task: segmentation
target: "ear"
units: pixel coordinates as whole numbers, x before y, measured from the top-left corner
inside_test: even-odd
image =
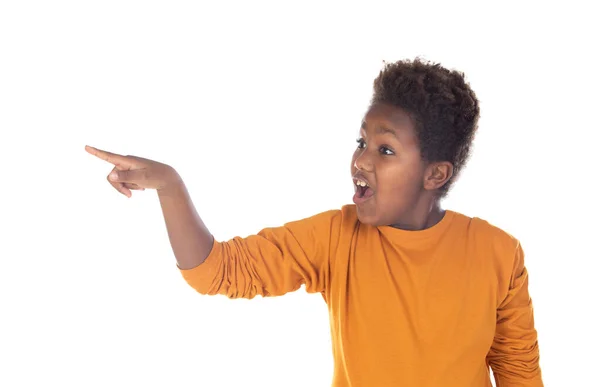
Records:
[[[454,169],[452,163],[448,162],[435,162],[429,164],[426,169],[424,177],[424,188],[431,191],[436,190],[443,186],[453,175]]]

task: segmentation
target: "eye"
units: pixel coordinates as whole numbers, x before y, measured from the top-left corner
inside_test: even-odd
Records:
[[[385,146],[381,146],[379,149],[382,154],[387,155],[394,155],[394,151],[389,148],[390,147]]]
[[[358,149],[364,149],[364,148],[366,145],[365,141],[363,140],[365,139],[359,138],[355,141],[358,143]]]

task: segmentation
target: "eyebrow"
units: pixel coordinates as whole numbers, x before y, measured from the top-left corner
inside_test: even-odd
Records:
[[[387,127],[382,126],[378,126],[376,129],[376,133],[379,134],[391,134],[396,138],[397,138],[396,131]],[[361,123],[361,130],[367,131],[366,130],[366,122],[363,121],[362,125]]]

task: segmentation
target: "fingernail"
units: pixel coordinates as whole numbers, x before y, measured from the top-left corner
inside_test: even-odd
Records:
[[[118,178],[118,176],[116,172],[112,172],[109,176],[110,179],[113,180],[117,180]]]

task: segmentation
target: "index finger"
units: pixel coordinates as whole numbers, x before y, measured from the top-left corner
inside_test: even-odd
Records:
[[[85,150],[89,153],[93,155],[114,165],[127,165],[131,164],[131,160],[130,160],[125,156],[105,151],[86,145]]]

